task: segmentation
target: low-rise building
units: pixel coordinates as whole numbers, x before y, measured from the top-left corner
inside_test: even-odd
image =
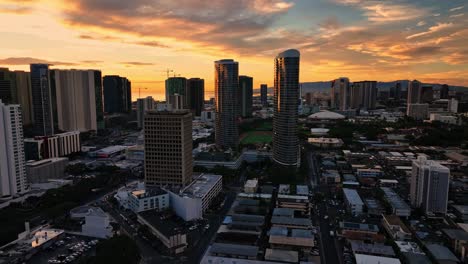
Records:
[[[291,195],[279,194],[277,197],[277,204],[276,202],[277,207],[284,208],[290,208],[296,210],[298,210],[306,214],[310,213],[309,212],[309,198],[308,196],[300,195]]]
[[[280,216],[272,216],[271,221],[272,226],[275,227],[284,227],[294,229],[309,229],[312,227],[312,223],[310,219],[306,218],[296,218]]]
[[[190,184],[177,193],[168,191],[170,198],[171,206],[178,216],[187,221],[195,219],[199,219],[203,217],[203,213],[208,209],[214,199],[222,190],[222,175],[202,174],[195,177],[191,184]]]
[[[128,201],[129,209],[135,213],[139,213],[144,211],[151,210],[161,211],[166,209],[170,207],[170,201],[169,194],[165,191],[159,188],[155,187],[153,188],[147,188],[142,190],[138,190],[132,191],[128,194]]]
[[[431,113],[430,116],[430,122],[436,122],[434,121],[441,122],[446,124],[450,124],[454,125],[458,124],[458,118],[455,116],[439,114],[440,113]]]
[[[364,202],[367,208],[367,212],[369,215],[378,216],[382,215],[385,211],[385,210],[379,201],[375,199],[372,199],[368,198],[370,199],[365,199]]]
[[[363,212],[363,208],[364,204],[361,198],[356,190],[352,189],[343,188],[344,198],[345,199],[346,207],[349,213],[353,215],[361,215]]]
[[[392,209],[393,214],[394,214],[401,217],[407,217],[411,215],[411,209],[409,205],[397,194],[390,188],[388,187],[381,187],[381,189],[384,193],[384,198],[390,205]]]
[[[405,225],[397,215],[383,215],[382,221],[382,225],[384,228],[388,233],[394,240],[407,240],[411,239],[411,233],[407,226]]]
[[[267,248],[265,254],[265,260],[270,261],[275,261],[285,263],[297,263],[299,260],[299,252],[296,251],[286,250],[275,249]]]
[[[296,194],[301,196],[305,196],[309,195],[309,187],[306,185],[296,185]]]
[[[82,226],[82,234],[85,236],[100,238],[105,239],[112,237],[112,228],[110,224],[109,216],[100,208],[94,207],[90,209],[84,218],[85,220]]]
[[[185,227],[185,223],[180,223],[172,220],[162,213],[158,213],[154,211],[145,211],[138,214],[138,222],[143,225],[147,226],[150,231],[157,239],[161,241],[164,246],[172,253],[177,254],[184,252],[188,248],[188,244],[187,235],[188,231]]]
[[[237,244],[217,243],[213,243],[209,249],[209,254],[213,256],[226,257],[255,260],[259,252],[259,248],[257,246],[243,245]]]
[[[250,179],[246,181],[244,185],[244,192],[247,193],[256,193],[258,188],[258,179]]]
[[[383,173],[381,169],[373,169],[367,168],[363,168],[361,169],[357,169],[357,171],[356,173],[359,178],[370,178],[368,177],[374,178],[379,177],[383,175]]]
[[[396,258],[383,257],[379,256],[368,255],[360,254],[355,254],[355,259],[356,263],[361,264],[377,264],[375,263],[382,264],[401,264],[400,260]]]
[[[344,144],[342,140],[338,138],[326,138],[320,137],[322,138],[310,138],[308,139],[308,143],[314,146],[321,148],[338,148],[342,146]]]
[[[374,243],[375,242],[383,242],[386,238],[381,234],[379,234],[379,229],[377,225],[369,224],[358,223],[348,222],[340,222],[341,234],[344,237],[351,240],[358,240],[370,242]]]
[[[438,264],[455,264],[459,263],[459,259],[446,247],[438,244],[428,244],[430,245],[426,245],[426,247],[428,251],[432,256]]]
[[[65,170],[68,164],[68,158],[54,158],[46,159],[35,161],[30,161],[26,163],[26,173],[29,183],[44,183],[51,179],[61,179],[65,177]]]
[[[429,105],[427,104],[408,104],[407,107],[407,116],[411,117],[417,120],[423,120],[428,118]]]
[[[453,205],[455,215],[464,222],[468,222],[468,205]]]
[[[354,254],[365,254],[377,256],[394,257],[395,253],[392,247],[379,243],[365,243],[361,241],[350,240],[349,242],[351,246],[351,249]]]
[[[302,250],[300,251],[309,252],[315,246],[315,242],[314,236],[311,230],[299,229],[289,229],[285,227],[273,226],[269,232],[269,242],[272,248]]]
[[[468,260],[468,232],[462,229],[443,229],[443,232],[449,240],[451,247],[460,258],[464,261],[464,260]]]

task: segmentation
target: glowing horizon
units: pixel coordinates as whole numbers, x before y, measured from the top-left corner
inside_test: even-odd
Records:
[[[167,77],[166,69],[172,69],[171,76],[175,74],[188,78],[198,77],[205,79],[205,89],[208,96],[213,89],[214,60],[232,58],[239,62],[240,75],[253,76],[255,89],[265,82],[271,87],[273,82],[273,60],[277,53],[290,48],[295,48],[301,51],[301,82],[318,81],[328,81],[345,75],[352,81],[368,80],[387,81],[416,79],[428,83],[446,83],[450,85],[468,86],[468,15],[463,14],[467,7],[464,0],[443,1],[425,0],[390,0],[386,1],[368,0],[210,0],[182,0],[178,1],[156,0],[120,0],[104,1],[82,0],[25,0],[21,1],[0,0],[0,19],[6,26],[1,29],[2,41],[0,52],[0,67],[6,67],[12,70],[29,70],[29,62],[41,62],[53,64],[56,69],[100,69],[104,75],[116,74],[127,77],[132,83],[133,99],[137,98],[141,87],[141,96],[154,95],[158,100],[164,92],[164,81]]]

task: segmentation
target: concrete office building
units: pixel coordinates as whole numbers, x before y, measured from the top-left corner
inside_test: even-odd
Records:
[[[236,149],[239,142],[238,125],[237,125],[239,109],[238,95],[239,91],[239,77],[238,73],[239,69],[239,63],[230,59],[225,59],[223,60],[215,61],[215,114],[216,118],[215,123],[215,140],[217,145],[222,148],[231,148]]]
[[[137,116],[138,128],[142,128],[143,127],[144,119],[145,112],[149,110],[153,110],[155,107],[155,103],[154,99],[150,96],[149,96],[145,98],[141,98],[137,99]]]
[[[410,194],[411,203],[413,207],[422,208],[426,214],[429,213],[441,213],[445,214],[447,211],[448,196],[450,175],[450,170],[436,161],[428,160],[423,156],[419,156],[417,160],[413,161],[412,170]]]
[[[428,118],[429,105],[427,104],[413,103],[415,104],[408,104],[407,107],[407,116],[411,117],[417,120],[423,120]]]
[[[30,66],[31,74],[30,72],[31,81],[32,99],[34,126],[34,135],[43,136],[53,135],[56,129],[57,113],[55,93],[52,89],[50,83],[50,77],[49,66],[46,64],[31,64]]]
[[[68,158],[52,158],[36,161],[31,161],[26,163],[26,172],[29,183],[43,183],[48,182],[49,179],[60,179],[64,178],[66,166],[68,165]]]
[[[340,77],[340,78],[332,81],[331,90],[331,108],[337,109],[340,110],[346,110],[348,109],[350,105],[351,90],[349,79],[345,77]]]
[[[165,191],[161,189],[156,187],[157,188],[147,188],[143,190],[136,190],[128,193],[128,201],[129,209],[135,213],[139,213],[145,211],[152,210],[161,211],[169,208],[170,204],[169,194]]]
[[[8,196],[12,196],[17,194],[26,192],[28,188],[25,166],[25,157],[23,143],[23,128],[21,110],[20,105],[4,105],[0,99],[0,197]]]
[[[418,80],[414,80],[410,82],[409,83],[408,87],[407,104],[418,104],[422,102],[421,100],[422,90],[421,82],[417,81]]]
[[[299,155],[300,157],[299,142],[297,133],[298,111],[298,107],[300,95],[299,78],[299,71],[300,53],[296,50],[290,49],[278,54],[275,61],[274,107],[273,128],[273,160],[278,164],[285,166],[298,166],[300,162]]]
[[[351,88],[350,104],[350,108],[357,109],[374,109],[376,105],[377,95],[377,81],[361,81],[359,82],[354,82]]]
[[[248,76],[244,76],[243,75],[239,76],[239,97],[238,101],[240,106],[239,108],[241,117],[248,117],[252,116],[252,112],[253,82],[253,78]]]
[[[58,129],[65,131],[95,131],[104,128],[104,119],[102,95],[102,85],[101,72],[96,70],[51,70],[51,80],[52,90],[55,90],[57,103],[57,119]]]
[[[104,111],[107,113],[127,113],[131,112],[132,108],[131,93],[131,82],[127,78],[114,75],[113,75],[103,77],[104,97]]]
[[[267,106],[268,104],[267,98],[268,96],[268,88],[267,84],[261,84],[260,87],[260,91],[261,103],[263,106]]]
[[[203,111],[204,107],[204,79],[196,78],[191,78],[187,80],[187,94],[188,106],[191,110],[194,116],[201,116],[201,112]]]
[[[63,133],[53,135],[58,138],[58,142],[59,156],[63,157],[69,155],[73,153],[76,153],[81,151],[80,133],[79,131],[72,131]]]
[[[71,154],[76,153],[81,151],[80,132],[78,131],[71,131],[63,133],[49,136],[40,136],[30,139],[25,139],[24,144],[27,160],[37,160],[53,158],[67,156]]]
[[[192,155],[192,114],[187,110],[176,110],[172,111],[148,111],[144,119],[145,161],[145,182],[147,186],[157,186],[180,187],[188,185],[192,179],[193,160]]]
[[[432,86],[423,86],[421,89],[421,103],[431,103],[433,100],[434,102],[434,91]]]
[[[177,94],[183,96],[184,100],[184,102],[181,108],[179,109],[184,109],[188,106],[187,101],[187,79],[184,77],[169,77],[165,82],[166,102],[168,102],[171,95],[173,95]]]

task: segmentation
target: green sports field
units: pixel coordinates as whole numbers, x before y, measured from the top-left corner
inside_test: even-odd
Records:
[[[241,135],[241,144],[256,144],[271,143],[272,139],[272,132],[268,131],[250,131],[252,132],[247,132]]]

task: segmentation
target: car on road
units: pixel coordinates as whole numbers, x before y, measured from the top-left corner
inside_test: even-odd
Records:
[[[326,215],[324,216],[324,220],[326,220],[330,217],[327,215]]]

